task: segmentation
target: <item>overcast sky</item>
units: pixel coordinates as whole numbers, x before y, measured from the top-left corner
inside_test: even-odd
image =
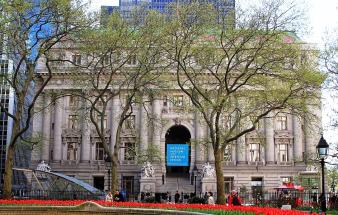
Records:
[[[327,37],[327,32],[331,32],[331,36],[337,37],[338,35],[332,33],[333,29],[337,29],[338,33],[338,0],[295,0],[297,4],[305,9],[308,22],[309,33],[305,35],[302,35],[302,39],[307,42],[316,44],[320,45],[324,44]],[[332,107],[338,107],[338,96],[333,96],[325,90],[323,90],[323,110],[322,108],[323,116],[323,121],[324,135],[329,143],[338,143],[338,128],[334,129],[332,127],[328,127],[332,120]],[[118,5],[118,0],[83,0],[86,1],[90,1],[91,10],[95,11],[99,11],[101,5],[109,5],[114,6]],[[260,0],[236,0],[236,4],[248,5],[248,3],[252,4],[252,2],[257,2]],[[293,1],[291,0],[285,0],[288,1]],[[338,117],[334,117],[337,119]]]

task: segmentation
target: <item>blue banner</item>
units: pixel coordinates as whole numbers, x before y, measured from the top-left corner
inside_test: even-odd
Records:
[[[167,166],[189,166],[189,145],[187,144],[167,144],[167,152],[166,156]]]

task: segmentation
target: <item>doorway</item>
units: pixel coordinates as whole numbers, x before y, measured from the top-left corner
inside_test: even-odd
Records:
[[[104,191],[104,176],[93,176],[93,186],[98,189],[102,191]]]
[[[181,125],[175,125],[168,129],[166,133],[165,138],[165,145],[166,167],[166,171],[167,175],[175,175],[185,173],[183,174],[189,173],[190,165],[191,154],[191,150],[190,143],[191,135],[189,131],[185,126]],[[169,150],[173,149],[174,144],[179,148],[183,149],[182,150],[181,158],[184,160],[188,160],[188,162],[184,163],[177,162],[179,163],[173,165],[170,161],[170,157],[167,156],[171,154],[169,153],[175,153],[175,151],[171,152],[167,150]],[[169,146],[167,146],[171,144],[173,145]]]

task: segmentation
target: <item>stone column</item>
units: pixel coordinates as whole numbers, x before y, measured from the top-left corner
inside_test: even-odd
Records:
[[[90,137],[91,128],[90,127],[90,119],[83,117],[82,122],[81,120],[82,126],[81,125],[82,130],[81,155],[81,161],[84,162],[88,162],[90,159]],[[82,102],[83,112],[82,111],[84,117],[85,116],[85,112],[87,105],[87,103],[85,99],[84,98]]]
[[[302,131],[300,118],[296,116],[293,116],[292,120],[293,122],[293,137],[294,135],[293,147],[294,157],[295,161],[303,161],[303,150],[304,152],[303,143],[303,133]]]
[[[33,135],[37,135],[41,133],[42,132],[43,134],[43,125],[44,115],[44,111],[38,111],[34,116],[32,131]],[[33,149],[31,155],[31,160],[34,161],[39,161],[42,159],[42,155],[41,155],[43,152],[40,147],[33,147]],[[43,97],[39,97],[36,102],[34,110],[40,110],[45,107]],[[43,135],[44,137],[44,134]]]
[[[274,138],[274,129],[273,118],[272,114],[269,114],[265,119],[265,130],[266,144],[265,151],[266,157],[265,155],[266,163],[269,164],[274,164],[275,162],[275,152],[274,147],[275,149]]]
[[[148,146],[148,128],[149,124],[148,121],[147,110],[150,110],[147,108],[147,104],[144,102],[148,101],[148,97],[144,96],[143,95],[142,102],[139,108],[140,118],[139,116],[140,122],[139,123],[140,127],[139,131],[140,145],[140,150],[141,152],[145,152],[147,150]]]
[[[164,158],[164,147],[161,147],[161,131],[162,127],[161,122],[161,110],[160,101],[158,98],[154,98],[153,103],[153,116],[154,120],[153,125],[154,125],[153,138],[153,145],[161,149],[161,153]]]
[[[215,160],[213,147],[211,143],[209,143],[208,146],[207,150],[208,152],[208,161],[210,162],[214,162]],[[205,129],[207,129],[206,134],[209,135],[209,131],[210,132],[208,128]]]
[[[112,101],[111,116],[111,131],[110,129],[111,134],[111,138],[110,147],[112,153],[115,145],[116,139],[117,128],[118,128],[119,117],[121,109],[121,105],[120,101],[119,96],[115,96]]]
[[[42,160],[49,161],[50,157],[50,135],[51,117],[51,110],[49,106],[51,102],[51,101],[50,97],[46,94],[44,96],[44,104],[45,108],[43,112],[43,127],[42,131],[43,135],[42,148]]]
[[[200,120],[202,120],[198,117],[199,115],[196,111],[195,116],[195,143],[195,162],[203,162],[204,160],[204,145],[203,145],[205,140],[204,137],[204,131]]]
[[[239,137],[236,144],[236,153],[237,163],[240,164],[246,163],[247,160],[246,155],[247,154],[246,151],[247,151],[246,138],[244,134],[243,136]]]
[[[54,139],[53,156],[54,160],[58,161],[62,159],[62,129],[63,111],[63,107],[64,101],[63,103],[63,98],[56,100],[55,106],[54,125]]]

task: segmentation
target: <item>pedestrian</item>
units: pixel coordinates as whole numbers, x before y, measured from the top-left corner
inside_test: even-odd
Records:
[[[112,192],[108,192],[105,198],[106,201],[113,202],[113,197]]]
[[[240,206],[241,204],[241,200],[239,196],[238,197],[238,192],[235,190],[234,189],[231,193],[230,197],[229,198],[229,205]]]
[[[215,205],[215,201],[213,195],[212,191],[211,193],[210,191],[208,194],[208,204],[213,205]]]
[[[114,194],[114,196],[113,200],[117,202],[118,202],[122,201],[122,198],[120,193],[117,189]]]
[[[178,191],[177,190],[174,196],[175,203],[179,203],[180,197],[180,195]]]

